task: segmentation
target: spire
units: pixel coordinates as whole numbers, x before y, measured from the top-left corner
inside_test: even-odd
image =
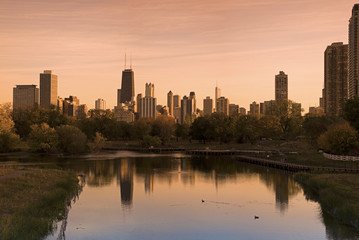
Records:
[[[126,69],[126,58],[127,60],[126,53],[126,49],[125,51],[125,58],[124,69]]]
[[[132,69],[132,52],[130,55],[130,69]]]

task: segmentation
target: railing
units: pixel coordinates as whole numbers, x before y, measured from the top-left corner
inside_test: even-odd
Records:
[[[359,161],[359,156],[350,156],[336,155],[327,153],[323,153],[323,155],[324,157],[332,160],[349,161]]]

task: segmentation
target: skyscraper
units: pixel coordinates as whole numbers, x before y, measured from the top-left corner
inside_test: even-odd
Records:
[[[282,71],[280,71],[278,75],[275,76],[275,100],[278,101],[283,99],[288,100],[288,75],[287,75]]]
[[[174,110],[176,107],[180,107],[180,99],[179,95],[174,95],[173,98],[173,106]]]
[[[218,98],[216,102],[217,108],[217,113],[223,113],[228,116],[229,114],[229,101],[228,99],[224,97],[219,97],[221,98]]]
[[[345,101],[348,96],[348,45],[345,45],[341,42],[337,43],[334,43],[326,48],[325,53],[325,66],[323,99],[325,99],[324,104],[324,112],[328,115],[335,116],[339,116],[342,112],[344,105]]]
[[[195,92],[190,92],[190,96],[189,97],[190,103],[189,110],[191,114],[195,114],[197,109],[196,104],[196,97]]]
[[[40,105],[43,107],[48,107],[52,105],[57,105],[58,89],[58,80],[57,75],[52,74],[52,70],[44,70],[44,73],[40,73]]]
[[[170,90],[167,95],[167,106],[169,111],[169,115],[173,116],[173,94]]]
[[[106,110],[106,101],[102,99],[100,99],[100,98],[96,100],[95,103],[95,109],[100,110]]]
[[[150,83],[146,83],[145,86],[145,97],[154,97],[154,84]]]
[[[215,104],[215,110],[217,113],[217,99],[221,97],[221,89],[216,86],[215,91],[215,100],[214,98]]]
[[[31,107],[37,106],[39,102],[39,89],[35,86],[37,85],[16,85],[16,86],[13,90],[13,107],[14,109],[18,108]]]
[[[134,81],[134,73],[132,69],[125,69],[122,73],[122,80],[120,96],[120,103],[123,103],[133,101],[135,96]]]
[[[259,117],[260,115],[260,105],[258,104],[254,101],[251,105],[250,103],[250,109],[249,113],[254,116]]]
[[[349,98],[353,98],[354,96],[358,96],[359,90],[359,83],[358,85],[359,77],[359,66],[358,62],[359,58],[359,21],[359,4],[355,4],[353,7],[352,11],[352,15],[349,21],[349,68],[348,91],[348,96]]]
[[[145,97],[141,98],[140,103],[140,117],[145,118],[156,118],[156,110],[157,100],[158,99],[154,98],[154,84],[149,83],[146,83],[145,88]]]
[[[204,115],[209,115],[213,113],[213,100],[208,96],[207,95],[206,99],[203,100],[203,109]]]

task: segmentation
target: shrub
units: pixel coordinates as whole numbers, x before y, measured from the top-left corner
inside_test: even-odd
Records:
[[[347,154],[356,147],[358,138],[357,139],[357,134],[356,130],[347,123],[343,123],[345,124],[340,124],[336,125],[323,134],[319,136],[317,141],[320,148],[329,153],[342,155]]]
[[[8,131],[2,131],[4,132],[0,132],[0,152],[9,152],[15,150],[15,149],[20,141],[20,139],[18,135],[12,132]]]
[[[78,128],[74,126],[68,125],[63,125],[56,128],[56,131],[59,137],[59,148],[62,152],[72,154],[82,153],[86,151],[87,149],[87,138],[85,134]]]
[[[31,126],[31,131],[29,136],[30,142],[29,141],[30,148],[32,151],[39,152],[45,152],[47,153],[56,151],[59,142],[58,135],[54,128],[50,128],[48,124],[44,123],[40,124],[36,124]]]
[[[148,135],[143,137],[142,145],[145,147],[157,147],[161,145],[161,143],[162,143],[160,138],[156,136],[150,136]]]
[[[102,134],[98,132],[96,132],[93,142],[89,143],[90,150],[93,152],[97,152],[101,150],[104,145],[104,144],[106,140],[106,138],[102,136]]]

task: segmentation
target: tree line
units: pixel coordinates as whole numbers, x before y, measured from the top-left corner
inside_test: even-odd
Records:
[[[343,116],[335,117],[312,115],[308,114],[302,118],[300,106],[289,100],[284,100],[267,109],[266,114],[260,118],[250,115],[239,115],[228,116],[224,114],[216,113],[206,116],[199,117],[182,125],[176,123],[172,117],[162,116],[155,119],[140,119],[131,123],[117,121],[115,117],[111,111],[95,110],[90,110],[89,117],[74,118],[63,115],[55,108],[29,108],[12,110],[10,104],[0,105],[0,151],[5,152],[13,150],[20,140],[27,142],[31,151],[40,152],[53,152],[76,153],[92,150],[97,152],[103,145],[105,140],[116,141],[136,140],[144,147],[167,145],[172,141],[186,140],[190,141],[197,140],[204,144],[212,142],[225,143],[233,142],[242,143],[254,143],[261,139],[280,139],[289,140],[304,136],[310,141],[326,152],[337,154],[357,154],[358,148],[359,113],[359,98],[347,100],[343,112]]]

